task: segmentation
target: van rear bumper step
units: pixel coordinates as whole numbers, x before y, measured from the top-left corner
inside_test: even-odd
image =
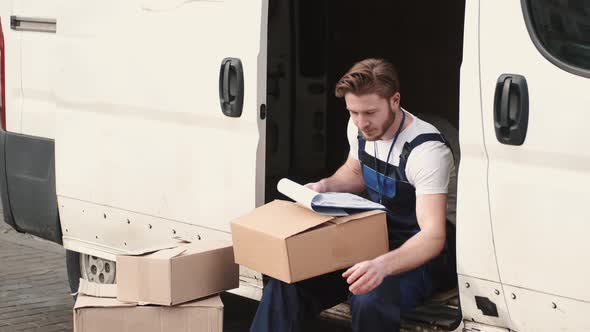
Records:
[[[25,232],[62,245],[62,236],[57,203],[55,180],[55,164],[54,141],[50,139],[19,134],[6,131],[0,131],[0,191],[4,220],[18,232]]]

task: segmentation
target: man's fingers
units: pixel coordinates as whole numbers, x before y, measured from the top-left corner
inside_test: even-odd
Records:
[[[356,266],[357,265],[353,266],[346,270],[342,275],[342,277],[347,278],[356,268]]]
[[[366,268],[364,265],[360,265],[347,279],[347,283],[350,284],[354,283],[358,278],[365,274],[366,270]]]
[[[357,283],[363,279],[362,282],[359,287],[354,288],[354,292],[352,289],[351,292],[356,295],[361,295],[369,292],[376,288],[379,284],[377,280],[374,276],[370,276],[369,274],[365,274]]]
[[[345,279],[346,278],[351,275],[354,271],[358,269],[359,265],[360,264],[356,264],[354,265],[345,271],[342,275]]]
[[[365,274],[361,277],[349,287],[349,289],[353,294],[358,295],[366,293],[365,289],[367,288],[367,284],[370,280],[370,277],[366,274]]]

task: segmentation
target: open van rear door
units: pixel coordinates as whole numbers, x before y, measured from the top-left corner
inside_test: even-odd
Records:
[[[231,219],[263,203],[265,134],[266,52],[267,0],[182,1],[178,0],[97,1],[65,1],[58,16],[56,55],[55,92],[57,101],[55,145],[56,155],[56,183],[65,247],[70,239],[96,242],[103,246],[124,246],[111,234],[110,240],[101,240],[99,232],[88,234],[98,221],[127,224],[152,218],[228,232]],[[125,231],[128,239],[138,239],[134,232]]]
[[[590,184],[590,131],[588,127],[590,120],[590,39],[588,34],[590,5],[587,1],[567,1],[533,0],[511,1],[480,0],[480,61],[484,133],[489,165],[488,185],[493,234],[502,289],[509,313],[513,330],[526,331],[566,329],[580,331],[590,329],[587,314],[590,310],[590,293],[587,263],[590,257],[588,191]],[[481,294],[492,300],[495,294]]]

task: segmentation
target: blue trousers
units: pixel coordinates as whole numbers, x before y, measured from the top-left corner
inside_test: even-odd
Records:
[[[294,332],[305,331],[305,323],[322,311],[343,302],[348,298],[350,303],[352,319],[352,331],[361,332],[399,331],[400,323],[400,313],[414,308],[424,302],[430,295],[432,291],[432,279],[424,266],[396,276],[386,277],[380,285],[369,293],[361,295],[353,295],[349,293],[349,286],[341,275],[345,271],[338,271],[291,284],[274,279],[270,279],[264,288],[263,295],[251,327],[250,332]]]

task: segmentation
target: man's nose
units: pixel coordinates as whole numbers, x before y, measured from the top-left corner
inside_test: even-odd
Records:
[[[369,121],[368,120],[365,116],[361,115],[359,115],[358,120],[359,127],[363,128],[368,126],[369,125]]]

